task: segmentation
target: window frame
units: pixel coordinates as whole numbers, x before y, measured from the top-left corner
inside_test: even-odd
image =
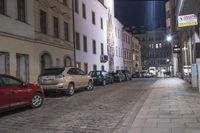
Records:
[[[44,11],[43,10],[40,10],[40,31],[41,33],[47,34],[47,13]],[[43,16],[43,15],[45,15]],[[44,18],[43,17],[44,17]]]
[[[54,37],[59,38],[59,21],[58,17],[53,16],[53,27]]]
[[[26,18],[27,20],[26,15],[26,0],[17,0],[17,8],[18,20],[22,22],[25,22],[26,24]],[[21,1],[22,3],[20,3]],[[23,1],[24,2],[22,2],[22,1]],[[22,4],[23,4],[23,5],[22,6]]]

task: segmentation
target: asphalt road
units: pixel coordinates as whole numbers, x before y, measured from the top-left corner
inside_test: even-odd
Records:
[[[46,97],[43,106],[37,109],[32,109],[27,107],[19,109],[4,113],[0,115],[0,133],[65,133],[101,133],[122,132],[129,127],[132,123],[135,117],[139,111],[145,100],[151,90],[151,85],[158,79],[136,79],[127,82],[117,83],[113,84],[104,86],[98,86],[92,91],[83,91],[83,90],[76,92],[74,96],[70,97],[58,94],[54,95],[50,95]]]

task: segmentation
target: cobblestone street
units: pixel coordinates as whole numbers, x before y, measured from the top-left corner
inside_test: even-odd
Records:
[[[59,95],[50,95],[46,98],[42,107],[38,109],[34,109],[26,108],[16,110],[6,113],[2,114],[0,118],[0,132],[5,133],[48,133],[64,133],[62,132],[71,133],[85,133],[104,133],[115,132],[123,126],[131,126],[131,122],[133,122],[134,118],[132,115],[130,118],[130,113],[133,108],[139,101],[145,95],[150,92],[151,88],[150,86],[157,80],[155,79],[146,79],[146,81],[138,80],[134,80],[126,82],[112,84],[104,87],[100,86],[95,87],[95,91],[81,91],[77,92],[74,96],[70,97]],[[129,117],[129,122],[124,125],[124,121]]]

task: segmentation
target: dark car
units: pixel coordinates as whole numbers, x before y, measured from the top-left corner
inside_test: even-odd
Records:
[[[136,72],[132,74],[132,78],[140,78],[140,73],[138,72]]]
[[[114,81],[119,82],[121,82],[125,80],[125,75],[123,74],[121,70],[117,70],[116,72],[111,72],[112,76],[114,77]]]
[[[131,80],[132,78],[132,74],[127,70],[121,70],[122,72],[125,76],[125,80]]]
[[[111,83],[111,85],[114,81],[114,79],[112,75],[106,71],[90,71],[89,74],[93,79],[94,84],[99,85],[103,85],[103,86],[109,83]]]
[[[0,74],[0,112],[8,111],[9,110],[18,107],[26,105],[31,105],[31,107],[36,108],[40,107],[42,105],[44,97],[44,92],[42,88],[38,85],[32,84],[30,83],[26,83],[12,76]]]

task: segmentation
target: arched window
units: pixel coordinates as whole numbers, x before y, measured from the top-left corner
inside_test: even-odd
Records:
[[[48,68],[52,66],[52,59],[49,53],[43,53],[41,56],[41,71],[42,71],[46,68]]]
[[[65,56],[64,59],[64,67],[68,67],[72,66],[72,61],[70,57],[69,56]]]

